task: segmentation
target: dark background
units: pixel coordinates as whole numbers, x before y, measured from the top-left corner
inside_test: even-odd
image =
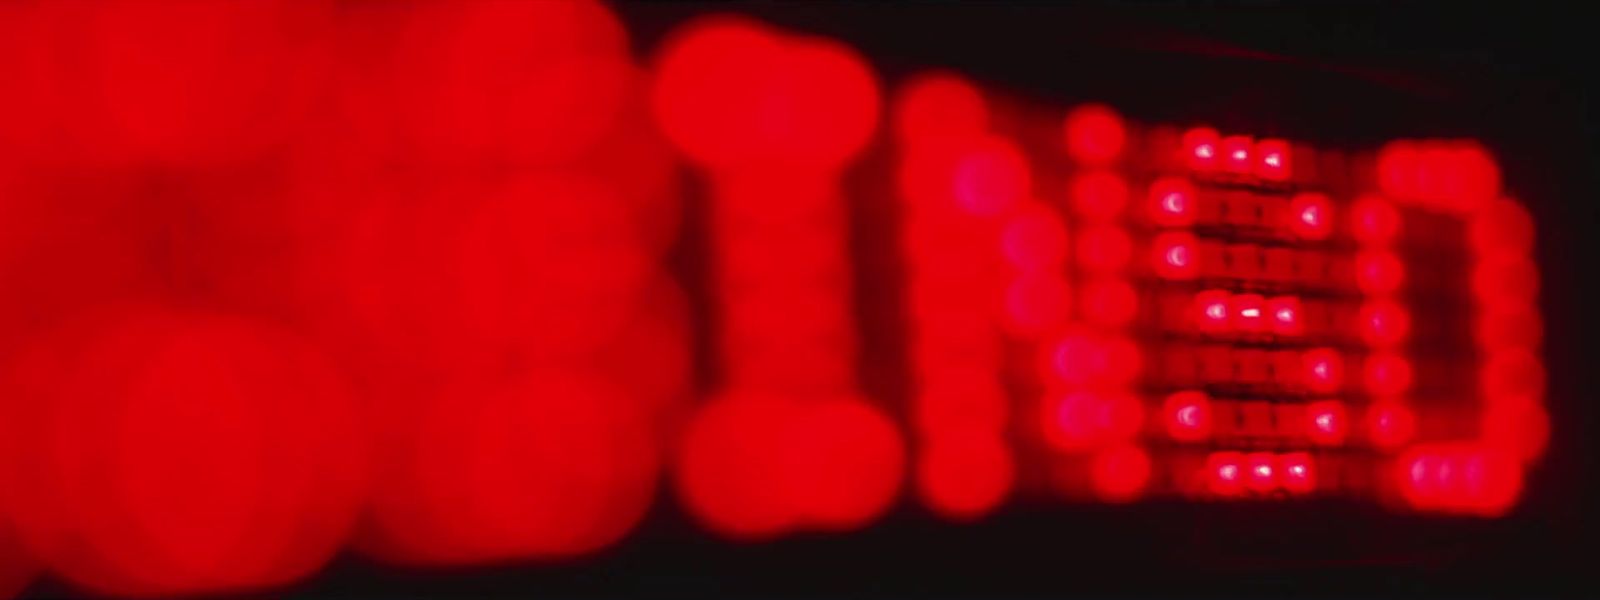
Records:
[[[643,58],[676,23],[708,11],[747,13],[791,29],[834,36],[859,48],[889,82],[920,67],[944,66],[1043,103],[1105,100],[1141,122],[1208,122],[1226,130],[1286,136],[1336,146],[1371,147],[1395,137],[1475,137],[1498,155],[1508,188],[1528,205],[1537,220],[1553,440],[1517,513],[1501,521],[1404,517],[1346,503],[1210,505],[1145,504],[1129,507],[1068,507],[1015,503],[982,524],[947,524],[908,504],[868,530],[835,536],[804,535],[755,546],[721,543],[691,525],[667,495],[635,534],[605,554],[564,564],[437,572],[392,569],[349,556],[291,593],[303,597],[621,596],[806,597],[944,596],[963,597],[1330,595],[1538,596],[1595,593],[1595,496],[1592,492],[1596,331],[1595,272],[1594,124],[1590,118],[1595,33],[1589,19],[1557,7],[1519,4],[1285,5],[1271,1],[1236,4],[806,3],[625,3],[618,7]]]

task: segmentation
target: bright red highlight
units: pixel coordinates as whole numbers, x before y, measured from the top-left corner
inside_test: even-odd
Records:
[[[1324,240],[1331,234],[1334,221],[1332,202],[1325,194],[1312,192],[1298,193],[1290,200],[1288,229],[1303,240]]]
[[[1232,319],[1231,328],[1236,331],[1246,333],[1261,333],[1267,331],[1272,325],[1275,317],[1269,316],[1265,298],[1258,294],[1238,294],[1231,296],[1229,302],[1229,311]]]
[[[1389,300],[1372,300],[1363,304],[1358,314],[1358,326],[1361,337],[1370,346],[1384,348],[1396,346],[1405,340],[1410,331],[1410,316],[1408,311],[1397,302]]]
[[[1511,509],[1521,492],[1522,472],[1519,461],[1503,452],[1489,447],[1460,444],[1437,444],[1414,448],[1396,462],[1396,475],[1402,495],[1409,504],[1417,509],[1494,516],[1503,515]]]
[[[1161,278],[1172,280],[1189,280],[1197,276],[1199,271],[1198,256],[1198,242],[1194,235],[1186,232],[1164,232],[1156,236],[1151,243],[1152,270]]]
[[[1256,176],[1262,179],[1272,181],[1281,181],[1286,180],[1291,176],[1290,146],[1286,141],[1279,139],[1262,139],[1256,143],[1255,151],[1258,161],[1255,171]]]
[[[1271,320],[1271,329],[1274,334],[1282,336],[1296,336],[1302,334],[1304,328],[1301,313],[1301,304],[1298,297],[1290,296],[1279,296],[1267,299],[1265,309]]]
[[[1348,426],[1344,405],[1336,400],[1313,402],[1307,406],[1307,436],[1313,443],[1324,446],[1335,446],[1343,443],[1347,434]]]
[[[1276,468],[1279,485],[1288,492],[1295,494],[1307,494],[1315,491],[1316,483],[1314,464],[1309,454],[1304,452],[1294,452],[1282,454],[1277,456]]]
[[[1390,450],[1398,448],[1410,442],[1415,437],[1416,421],[1414,413],[1404,404],[1392,402],[1380,402],[1369,407],[1365,424],[1368,438],[1373,445],[1381,449]]]
[[[1413,376],[1411,362],[1397,353],[1387,352],[1379,352],[1368,356],[1363,365],[1363,380],[1365,388],[1369,394],[1382,397],[1395,396],[1407,392],[1411,387]]]
[[[1202,391],[1183,391],[1169,395],[1164,402],[1163,407],[1164,421],[1168,435],[1173,439],[1179,441],[1202,441],[1210,436],[1212,425],[1212,417],[1209,397]]]
[[[1243,493],[1247,476],[1245,472],[1245,458],[1243,453],[1232,451],[1212,452],[1207,458],[1206,466],[1207,486],[1212,493],[1219,496],[1236,496]]]
[[[1315,393],[1328,394],[1336,392],[1342,387],[1344,376],[1343,361],[1341,356],[1336,350],[1329,348],[1316,348],[1308,350],[1304,353],[1302,361],[1304,377],[1304,383],[1307,389]]]
[[[1192,170],[1198,172],[1210,172],[1218,169],[1222,161],[1221,157],[1222,153],[1220,134],[1215,129],[1204,127],[1199,127],[1185,131],[1182,137],[1183,161]]]
[[[1396,255],[1387,251],[1366,251],[1358,254],[1355,259],[1356,281],[1359,289],[1364,293],[1370,295],[1388,295],[1398,291],[1404,279],[1404,265]]]
[[[1126,138],[1126,128],[1120,115],[1108,106],[1097,104],[1086,104],[1075,108],[1067,114],[1064,124],[1065,143],[1068,155],[1077,162],[1088,165],[1105,165],[1115,161],[1122,152]]]
[[[1224,290],[1206,290],[1196,294],[1195,301],[1195,320],[1197,327],[1201,332],[1213,334],[1225,333],[1229,331],[1231,320],[1230,316],[1231,294]]]
[[[1193,187],[1186,178],[1169,176],[1157,179],[1150,186],[1147,197],[1149,217],[1152,223],[1164,227],[1186,227],[1195,223],[1197,196]]]
[[[1246,487],[1252,491],[1265,494],[1272,491],[1278,487],[1278,481],[1279,477],[1277,459],[1272,453],[1264,452],[1253,452],[1246,455],[1244,467]]]
[[[1072,179],[1069,191],[1071,206],[1077,215],[1093,220],[1108,220],[1121,214],[1128,202],[1129,191],[1127,183],[1120,175],[1107,171],[1090,171],[1076,176]]]
[[[1122,445],[1098,452],[1090,460],[1090,481],[1096,497],[1103,501],[1113,503],[1122,503],[1134,501],[1141,496],[1153,470],[1152,462],[1148,454],[1141,448],[1130,445]]]
[[[1222,138],[1218,147],[1221,155],[1223,169],[1229,173],[1241,175],[1248,175],[1254,172],[1255,165],[1251,157],[1253,141],[1249,136],[1229,136]]]

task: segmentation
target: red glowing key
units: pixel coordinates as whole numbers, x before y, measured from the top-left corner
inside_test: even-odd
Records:
[[[1106,502],[1117,503],[1129,502],[1137,499],[1143,493],[1152,471],[1152,461],[1148,453],[1136,446],[1128,445],[1120,445],[1107,450],[1097,452],[1091,460],[1090,467],[1090,479],[1093,490],[1099,499]]]
[[[1325,446],[1332,446],[1342,444],[1345,438],[1348,426],[1344,407],[1342,403],[1330,400],[1311,403],[1307,408],[1307,436],[1314,443]]]
[[[1164,402],[1163,411],[1167,432],[1172,439],[1179,441],[1198,441],[1206,439],[1210,435],[1212,418],[1209,397],[1202,391],[1184,391],[1169,395]]]
[[[1343,359],[1336,350],[1329,348],[1315,348],[1305,352],[1302,361],[1305,387],[1310,391],[1324,394],[1336,392],[1341,388],[1343,381]]]
[[[1395,449],[1411,441],[1415,434],[1415,416],[1409,408],[1397,402],[1381,402],[1369,407],[1365,424],[1368,438],[1373,445],[1381,449]]]
[[[1185,227],[1195,223],[1197,197],[1194,189],[1187,179],[1179,177],[1161,177],[1151,184],[1148,194],[1149,217],[1152,223],[1164,227]]]
[[[1408,311],[1398,303],[1390,300],[1374,300],[1363,304],[1358,314],[1358,325],[1361,338],[1368,344],[1375,347],[1385,348],[1397,345],[1407,337],[1410,329],[1410,316]]]
[[[1224,290],[1207,290],[1197,293],[1195,299],[1195,321],[1198,330],[1204,333],[1216,334],[1227,333],[1230,329],[1230,314],[1231,294]]]
[[[1369,394],[1382,397],[1399,395],[1409,390],[1413,376],[1411,364],[1406,358],[1396,353],[1383,352],[1370,355],[1363,364],[1363,382]]]
[[[1297,494],[1306,494],[1315,490],[1315,477],[1313,469],[1313,463],[1309,454],[1304,452],[1285,453],[1278,456],[1277,467],[1279,482],[1286,491]]]
[[[1161,278],[1171,280],[1192,280],[1199,272],[1197,241],[1194,235],[1186,232],[1165,232],[1156,236],[1151,244],[1151,255],[1153,271]]]
[[[1264,493],[1272,491],[1277,485],[1276,458],[1273,454],[1266,452],[1253,452],[1245,456],[1245,485],[1251,490],[1258,493]]]
[[[1253,140],[1248,136],[1228,136],[1221,140],[1219,147],[1222,159],[1223,170],[1233,174],[1246,175],[1253,173],[1255,166],[1251,159]]]
[[[1404,278],[1404,265],[1396,255],[1387,251],[1368,251],[1357,254],[1355,263],[1357,287],[1364,293],[1370,295],[1385,295],[1395,293],[1400,287]]]
[[[1331,200],[1325,195],[1313,192],[1299,193],[1291,198],[1289,212],[1289,228],[1298,237],[1305,240],[1324,240],[1331,234],[1334,215]]]
[[[1398,236],[1401,228],[1401,218],[1398,210],[1388,201],[1377,195],[1366,195],[1357,200],[1351,209],[1350,221],[1354,239],[1365,244],[1385,244],[1393,242]]]
[[[1220,135],[1215,129],[1204,127],[1197,127],[1184,132],[1181,143],[1184,152],[1183,161],[1192,170],[1198,172],[1208,172],[1216,170],[1220,162],[1221,144]]]
[[[1245,485],[1245,461],[1243,453],[1234,451],[1212,452],[1207,458],[1205,473],[1207,478],[1208,488],[1212,493],[1221,496],[1236,496],[1243,492]]]
[[[1067,116],[1064,123],[1065,141],[1068,155],[1076,161],[1088,165],[1103,165],[1113,162],[1120,154],[1125,143],[1126,133],[1122,118],[1112,108],[1098,104],[1088,104],[1074,108]]]
[[[1277,296],[1267,300],[1266,310],[1271,320],[1271,328],[1274,333],[1281,336],[1293,336],[1300,335],[1304,328],[1301,313],[1301,304],[1298,297],[1290,296]]]
[[[1286,141],[1279,139],[1263,139],[1258,142],[1255,149],[1259,162],[1256,166],[1256,175],[1264,180],[1275,181],[1280,181],[1288,179],[1291,173],[1290,166],[1290,147]]]
[[[1232,327],[1235,331],[1249,333],[1260,333],[1269,330],[1272,319],[1268,319],[1266,301],[1260,294],[1235,294],[1230,299],[1230,311],[1232,318]]]

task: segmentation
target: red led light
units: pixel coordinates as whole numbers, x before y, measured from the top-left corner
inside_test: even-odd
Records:
[[[1236,294],[1231,297],[1229,302],[1232,321],[1232,329],[1239,332],[1252,333],[1259,333],[1267,331],[1272,324],[1273,319],[1269,317],[1265,299],[1260,294]]]
[[[1221,162],[1220,155],[1222,153],[1220,135],[1215,129],[1204,127],[1199,127],[1187,130],[1183,135],[1181,142],[1184,154],[1183,161],[1191,170],[1198,172],[1208,172],[1216,170]]]
[[[1005,296],[1005,307],[1008,325],[1016,332],[1031,335],[1051,331],[1067,320],[1070,303],[1070,288],[1064,278],[1052,274],[1033,272],[1019,276],[1007,285]]]
[[[1176,177],[1163,177],[1154,181],[1149,188],[1147,201],[1149,207],[1148,212],[1151,222],[1161,227],[1184,227],[1192,225],[1195,221],[1197,196],[1193,187],[1186,178]]]
[[[1018,204],[1031,195],[1031,175],[1026,159],[1013,143],[993,136],[982,138],[968,149],[957,162],[952,184],[957,204],[971,214],[986,216],[997,215]]]
[[[1481,303],[1493,309],[1500,309],[1504,307],[1520,307],[1533,305],[1538,294],[1540,283],[1536,267],[1528,257],[1513,257],[1501,255],[1479,261],[1472,274],[1472,290]]]
[[[1115,173],[1107,171],[1091,171],[1075,176],[1071,181],[1069,193],[1071,205],[1076,214],[1094,220],[1105,220],[1121,215],[1128,201],[1129,192],[1127,184],[1123,178]]]
[[[1289,212],[1289,228],[1299,238],[1307,240],[1324,240],[1330,235],[1334,219],[1332,203],[1326,195],[1313,192],[1304,192],[1291,197]]]
[[[1414,448],[1396,462],[1396,474],[1404,498],[1417,509],[1497,516],[1509,511],[1521,492],[1522,473],[1519,461],[1504,452],[1491,447],[1460,444],[1445,445],[1437,444]]]
[[[1064,262],[1067,250],[1067,233],[1058,216],[1043,206],[1030,204],[1008,220],[1001,234],[1001,244],[1006,259],[1016,268],[1028,271],[1036,271],[1056,268]]]
[[[1207,290],[1195,294],[1195,320],[1197,328],[1203,333],[1218,334],[1229,332],[1231,320],[1230,316],[1231,294],[1224,290]]]
[[[1399,211],[1388,201],[1377,195],[1366,195],[1357,200],[1352,207],[1350,217],[1353,236],[1360,243],[1377,245],[1392,243],[1399,235],[1401,227],[1401,217]]]
[[[1253,174],[1255,165],[1251,159],[1253,140],[1248,136],[1229,136],[1222,139],[1218,147],[1221,155],[1223,169],[1230,173],[1244,175]]]
[[[1044,403],[1044,439],[1054,447],[1063,450],[1075,450],[1097,445],[1130,439],[1137,434],[1143,419],[1142,410],[1137,400],[1129,396],[1088,392],[1073,392]]]
[[[1169,395],[1164,402],[1163,409],[1167,433],[1173,439],[1179,441],[1200,441],[1209,437],[1212,425],[1212,418],[1209,398],[1203,391],[1184,391]]]
[[[1485,395],[1491,403],[1502,399],[1523,397],[1538,398],[1544,394],[1546,374],[1542,362],[1530,350],[1519,348],[1508,348],[1494,351],[1489,355],[1482,368],[1481,385]]]
[[[1153,270],[1160,278],[1172,280],[1184,280],[1193,279],[1198,273],[1199,269],[1197,251],[1198,243],[1194,235],[1186,232],[1164,232],[1156,236],[1151,243]]]
[[[1399,303],[1388,300],[1373,300],[1363,304],[1358,314],[1358,321],[1361,338],[1370,346],[1384,348],[1395,346],[1404,340],[1410,332],[1410,314]]]
[[[1104,165],[1115,161],[1125,146],[1126,132],[1122,118],[1112,108],[1099,104],[1087,104],[1075,108],[1067,114],[1064,124],[1065,145],[1069,156],[1080,163],[1088,165]]]
[[[1132,381],[1141,369],[1141,359],[1138,346],[1128,339],[1119,337],[1105,338],[1096,338],[1081,334],[1068,334],[1055,343],[1049,353],[1049,368],[1054,377],[1063,382],[1073,384],[1106,384],[1121,385]]]
[[[1531,216],[1518,202],[1502,198],[1489,203],[1484,209],[1474,213],[1469,222],[1469,241],[1480,256],[1504,256],[1519,257],[1532,255],[1536,230]]]
[[[1368,438],[1373,445],[1379,448],[1388,450],[1398,448],[1410,442],[1414,438],[1416,428],[1415,417],[1412,411],[1404,405],[1396,402],[1380,402],[1369,407],[1365,424]]]
[[[1279,455],[1276,464],[1280,486],[1290,493],[1299,494],[1306,494],[1315,491],[1316,481],[1313,462],[1309,454],[1304,452],[1293,452]]]
[[[1290,156],[1290,146],[1286,141],[1278,139],[1263,139],[1256,143],[1255,151],[1259,161],[1256,167],[1256,175],[1264,180],[1279,181],[1288,179],[1291,173]]]
[[[1315,444],[1326,446],[1332,446],[1342,444],[1345,439],[1348,427],[1345,410],[1342,403],[1330,400],[1315,402],[1307,406],[1307,437]]]
[[[921,74],[905,84],[896,100],[894,125],[897,134],[909,141],[945,144],[982,135],[988,129],[988,111],[982,95],[969,82],[957,75],[948,73]]]
[[[1122,445],[1098,452],[1090,460],[1090,481],[1096,497],[1105,502],[1118,503],[1129,502],[1137,499],[1142,495],[1152,472],[1152,462],[1148,454],[1140,447],[1129,445]]]
[[[975,519],[995,509],[1009,494],[1014,484],[1016,466],[1005,440],[997,435],[962,434],[935,437],[924,447],[916,470],[917,488],[920,497],[934,510],[944,516],[960,520]]]
[[[1343,361],[1341,356],[1336,350],[1329,348],[1314,348],[1306,351],[1303,356],[1304,381],[1307,389],[1315,393],[1327,394],[1337,392],[1343,384]]]
[[[1215,495],[1224,496],[1235,496],[1244,492],[1246,476],[1245,471],[1245,459],[1243,453],[1234,451],[1213,452],[1207,457],[1206,472],[1208,489]]]
[[[1253,452],[1246,455],[1244,466],[1246,487],[1252,491],[1259,493],[1266,493],[1275,489],[1278,485],[1277,462],[1276,458],[1272,453],[1264,452]]]
[[[1395,254],[1385,251],[1366,251],[1358,254],[1355,259],[1356,279],[1358,287],[1363,293],[1370,295],[1385,295],[1395,293],[1400,287],[1404,278],[1404,265]]]
[[[1388,352],[1369,355],[1363,365],[1363,379],[1367,393],[1377,396],[1393,396],[1405,393],[1411,387],[1413,374],[1410,362],[1399,354]]]
[[[1299,298],[1292,296],[1279,296],[1268,299],[1266,303],[1266,310],[1271,320],[1271,328],[1273,333],[1283,336],[1298,336],[1304,331],[1301,315],[1301,304]]]

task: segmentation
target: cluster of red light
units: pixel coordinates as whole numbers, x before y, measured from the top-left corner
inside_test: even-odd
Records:
[[[1399,499],[1416,509],[1498,516],[1511,508],[1548,435],[1532,218],[1499,192],[1499,172],[1488,152],[1469,142],[1397,142],[1369,157],[1219,131],[1141,126],[1102,104],[1024,111],[953,73],[917,75],[898,87],[885,119],[877,76],[849,47],[729,17],[693,21],[668,38],[649,66],[632,62],[625,31],[593,1],[354,4],[270,0],[0,5],[0,67],[18,83],[0,102],[0,273],[8,290],[0,317],[0,597],[42,570],[95,594],[149,596],[238,591],[286,584],[313,572],[344,546],[395,563],[440,565],[557,558],[595,551],[621,539],[650,507],[664,470],[677,498],[707,529],[738,540],[865,527],[892,506],[908,473],[921,502],[948,519],[977,519],[1032,484],[1069,498],[1121,503],[1148,497],[1289,498],[1316,494]],[[879,197],[855,188],[845,173],[878,150],[889,154],[904,305],[909,392],[903,409],[863,391],[851,207]],[[668,257],[693,192],[704,190],[708,322],[696,331]],[[1464,267],[1470,324],[1411,308],[1454,292],[1415,258]],[[1425,354],[1429,336],[1471,328],[1477,348],[1470,362]],[[691,334],[711,331],[713,381],[691,384]],[[1471,366],[1480,374],[1465,391],[1444,374]]]

